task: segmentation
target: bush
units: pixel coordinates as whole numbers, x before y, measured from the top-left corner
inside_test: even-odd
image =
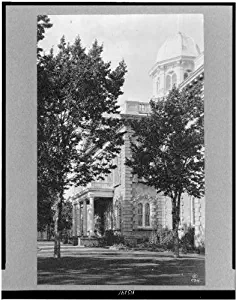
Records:
[[[149,237],[145,237],[147,236],[139,238],[137,240],[137,244],[140,244],[149,243]]]
[[[162,228],[164,227],[159,226],[156,231],[153,231],[150,236],[149,239],[148,243],[148,247],[155,248],[157,248],[167,250],[172,250],[173,248],[173,236],[172,231],[167,228]]]
[[[125,237],[124,240],[124,245],[129,248],[133,248],[137,246],[137,239],[133,238]]]
[[[174,246],[173,234],[172,230],[168,229],[169,228],[158,227],[156,231],[152,232],[152,233],[149,239],[149,244],[154,246],[155,245],[161,247],[166,250],[173,250]],[[190,251],[194,251],[195,250],[194,241],[194,234],[195,236],[194,228],[190,226],[191,227],[187,227],[187,225],[184,225],[184,235],[179,241],[180,248],[182,248],[182,251],[186,253]]]
[[[185,233],[181,240],[180,241],[180,247],[181,247],[183,252],[186,253],[190,251],[191,251],[195,250],[194,239],[195,234],[195,230],[194,227],[189,227],[185,226]]]
[[[203,233],[197,236],[197,244],[196,249],[198,253],[205,254],[205,242],[204,233]]]
[[[107,230],[105,233],[104,238],[103,236],[100,240],[100,246],[111,246],[115,244],[124,244],[124,238],[121,234],[117,233],[113,233],[115,232],[112,230]]]
[[[63,244],[68,244],[69,242],[70,235],[69,234],[67,231],[64,231],[62,234],[61,239]]]
[[[150,236],[148,242],[149,240],[149,244],[152,245],[158,245],[159,243],[157,232],[153,231]]]

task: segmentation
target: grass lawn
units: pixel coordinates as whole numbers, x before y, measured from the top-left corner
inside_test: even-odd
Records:
[[[53,243],[39,243],[40,252],[38,250],[38,284],[53,285],[205,285],[205,258],[201,255],[193,254],[181,255],[181,258],[175,259],[170,252],[127,251],[123,251],[98,248],[90,248],[74,247],[70,245],[62,245],[61,251],[62,255],[61,259],[57,259],[53,258]]]

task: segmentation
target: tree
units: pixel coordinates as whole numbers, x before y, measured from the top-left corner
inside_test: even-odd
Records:
[[[81,46],[80,37],[76,38],[75,42],[71,45],[62,37],[58,47],[58,52],[55,56],[51,48],[50,54],[42,56],[37,66],[38,70],[38,88],[37,92],[38,98],[38,189],[47,195],[53,195],[55,212],[54,217],[55,230],[54,231],[55,241],[54,256],[60,258],[60,238],[63,227],[62,216],[62,210],[65,190],[72,185],[79,186],[85,185],[96,178],[101,178],[110,173],[112,168],[116,167],[113,163],[113,159],[119,152],[123,143],[123,133],[119,131],[124,121],[116,115],[120,112],[116,101],[122,93],[121,88],[124,82],[124,76],[127,70],[124,61],[120,62],[116,69],[110,70],[111,62],[105,63],[102,58],[103,47],[96,40],[88,52]]]
[[[69,200],[71,199],[67,199],[64,203],[62,211],[62,225],[63,229],[64,241],[66,243],[68,243],[68,238],[69,238],[72,227],[72,214],[73,206],[71,201]]]
[[[52,206],[53,202],[53,198],[55,198],[52,194],[52,189],[46,187],[40,184],[38,184],[37,195],[37,227],[38,231],[43,231],[49,228],[49,231],[52,223],[53,223]],[[50,28],[54,25],[50,22],[49,16],[45,15],[38,15],[37,18],[37,44],[44,39],[45,35],[45,29]],[[39,68],[40,63],[41,63],[40,59],[42,59],[41,53],[43,50],[38,44],[37,51],[37,57],[38,75],[40,76],[41,73],[44,74],[44,72],[43,68]],[[45,176],[47,175],[42,175],[46,172],[42,172],[41,176],[44,176],[44,181],[45,183],[47,179]],[[38,172],[39,172],[43,171],[38,168]],[[39,166],[41,166],[40,161],[38,165]]]
[[[51,28],[53,25],[50,21],[49,17],[46,15],[38,15],[37,18],[37,43],[44,39],[45,35],[44,36],[46,27],[47,28]],[[40,52],[44,51],[43,50],[42,48],[38,47],[37,48],[37,57],[40,58]]]
[[[180,200],[183,193],[199,198],[204,194],[204,135],[203,120],[204,108],[202,94],[202,84],[198,82],[191,90],[185,89],[181,92],[175,87],[171,90],[166,99],[160,99],[156,102],[150,101],[151,111],[150,115],[139,120],[130,120],[128,124],[131,126],[132,135],[131,142],[131,149],[132,157],[128,158],[126,164],[132,168],[132,172],[142,178],[147,185],[155,187],[157,192],[170,197],[172,201],[172,212],[174,247],[174,252],[175,256],[179,257],[179,251],[178,230],[180,218]]]

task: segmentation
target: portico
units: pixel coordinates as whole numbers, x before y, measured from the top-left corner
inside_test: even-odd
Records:
[[[90,186],[81,192],[77,194],[73,197],[73,244],[78,246],[78,239],[85,238],[90,239],[95,238],[95,201],[100,201],[98,200],[102,198],[113,199],[113,188],[106,186],[98,185],[97,186],[95,182],[90,184]]]

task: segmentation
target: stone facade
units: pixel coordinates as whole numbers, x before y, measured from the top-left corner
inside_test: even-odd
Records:
[[[84,190],[73,197],[74,208],[73,217],[73,235],[79,237],[92,237],[98,234],[94,231],[98,231],[100,237],[107,230],[111,230],[118,232],[127,237],[134,237],[136,238],[147,237],[159,226],[172,229],[172,210],[171,199],[161,194],[157,194],[154,188],[150,187],[139,181],[131,173],[131,169],[125,165],[125,159],[130,156],[130,147],[127,133],[120,155],[116,161],[118,167],[112,172],[112,176],[103,182],[95,182],[91,184]],[[205,229],[205,199],[196,199],[185,194],[181,198],[180,221],[180,227],[187,226],[191,226],[195,227],[195,236],[201,239],[204,235]],[[103,206],[103,203],[107,203],[101,211],[104,219],[104,226],[103,231],[99,233],[99,227],[96,227],[96,218],[98,214],[97,208]],[[142,204],[142,212],[139,211]]]
[[[90,184],[84,189],[75,190],[72,199],[74,204],[73,223],[73,236],[86,238],[89,237],[102,235],[107,230],[112,230],[118,232],[129,238],[133,237],[138,238],[148,236],[159,226],[172,229],[172,210],[171,199],[160,194],[157,194],[154,188],[149,187],[132,175],[131,169],[125,165],[126,158],[130,157],[131,153],[129,136],[130,134],[129,128],[125,128],[127,132],[124,137],[124,143],[120,153],[115,160],[117,167],[104,181],[94,182]],[[203,53],[200,54],[199,49],[192,39],[179,32],[174,38],[167,43],[159,51],[156,62],[150,72],[153,82],[153,98],[165,95],[174,83],[181,87],[191,86],[199,80],[203,80],[204,76],[203,62],[204,58]],[[187,195],[183,195],[181,201],[180,220],[181,226],[195,226],[196,243],[200,243],[204,237],[205,227],[205,198],[199,199],[195,199]],[[121,113],[121,117],[129,117],[146,114],[150,111],[149,102],[126,101],[125,106],[125,110]],[[172,46],[176,43],[176,51],[168,51],[168,45]],[[172,53],[173,57],[168,56]]]

